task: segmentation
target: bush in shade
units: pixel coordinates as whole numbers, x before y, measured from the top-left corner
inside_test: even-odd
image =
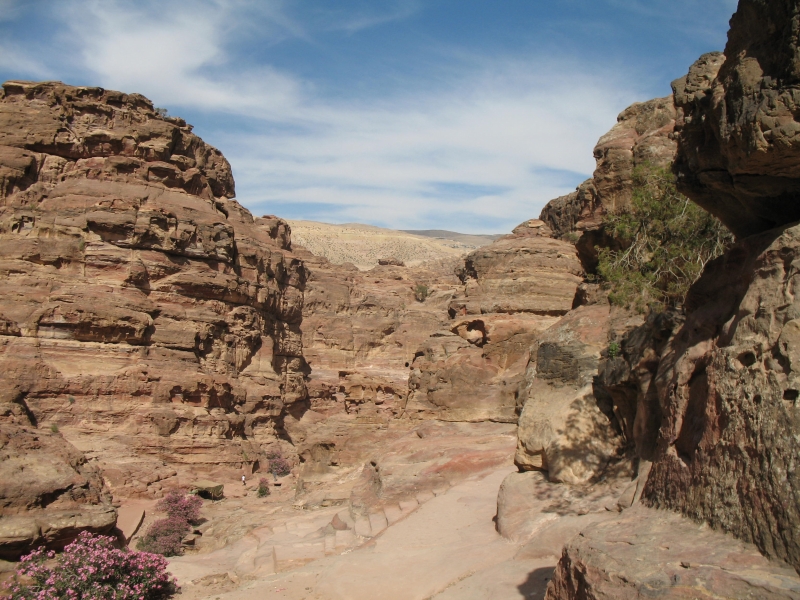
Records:
[[[160,554],[164,556],[174,556],[180,554],[182,538],[190,531],[190,525],[186,520],[175,517],[166,518],[155,522],[149,527],[146,533],[137,543],[137,548],[142,551]]]
[[[268,479],[261,477],[258,483],[257,493],[258,497],[264,497],[270,494]]]
[[[114,548],[114,538],[106,536],[94,536],[87,532],[83,532],[58,555],[40,548],[23,557],[16,573],[28,581],[15,581],[9,588],[11,598],[15,600],[58,600],[62,599],[91,600],[111,599],[120,600],[153,600],[167,597],[176,590],[175,580],[166,573],[167,561],[160,555]]]
[[[269,471],[275,478],[288,475],[291,471],[291,464],[278,452],[272,452],[267,455],[269,466]]]
[[[173,518],[182,519],[188,523],[194,523],[199,519],[199,515],[202,504],[202,500],[199,496],[186,494],[178,491],[171,491],[157,503],[156,509],[167,513],[168,516]]]

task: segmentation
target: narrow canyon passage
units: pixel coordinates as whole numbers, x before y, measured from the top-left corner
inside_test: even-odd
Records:
[[[210,597],[231,600],[253,600],[262,598],[352,600],[381,598],[387,600],[421,600],[429,598],[543,598],[546,579],[555,567],[556,557],[533,559],[514,559],[520,546],[502,538],[495,530],[497,491],[503,479],[515,469],[510,464],[491,472],[475,475],[429,501],[407,517],[394,524],[369,543],[349,553],[324,558],[297,569],[263,577],[228,593],[207,595],[201,590],[184,589],[184,596],[194,598]],[[539,581],[531,581],[530,573],[535,574]]]

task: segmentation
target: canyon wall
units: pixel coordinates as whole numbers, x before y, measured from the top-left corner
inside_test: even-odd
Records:
[[[741,0],[732,20],[725,53],[705,54],[691,67],[687,76],[674,82],[676,158],[674,163],[680,191],[721,219],[736,235],[739,241],[722,256],[708,264],[688,293],[682,310],[650,315],[645,323],[613,334],[615,353],[603,352],[594,386],[597,398],[607,398],[645,482],[636,484],[644,506],[673,510],[753,545],[777,566],[783,561],[800,572],[800,542],[797,525],[800,515],[800,479],[796,468],[798,420],[796,265],[800,232],[797,225],[798,165],[796,100],[799,4],[788,1]],[[641,507],[625,518],[587,531],[565,548],[547,598],[618,597],[651,589],[655,565],[642,569],[625,567],[625,549],[612,543],[633,531],[649,531],[658,539],[665,539],[678,523],[660,531],[655,516]],[[753,558],[738,560],[736,576],[748,581],[730,589],[721,584],[702,593],[741,597],[756,584],[766,597],[797,597],[795,579],[769,583],[755,575]],[[697,573],[684,571],[662,586],[664,597],[677,597]],[[629,541],[639,555],[656,556],[658,548],[643,538]],[[685,531],[696,543],[703,546],[702,536]],[[694,568],[693,561],[684,560],[684,569]]]
[[[164,478],[186,484],[203,472],[256,466],[268,448],[280,448],[286,408],[306,398],[300,325],[306,270],[291,252],[288,225],[274,217],[255,218],[232,199],[235,189],[228,161],[194,134],[182,119],[161,117],[144,96],[52,83],[11,82],[4,83],[0,103],[0,413],[8,426],[61,430],[74,445],[96,459],[111,490],[121,495],[158,495]]]
[[[406,413],[411,418],[434,418],[450,421],[491,421],[516,423],[518,414],[517,392],[527,364],[531,345],[540,334],[571,309],[583,272],[573,245],[550,237],[548,227],[540,220],[530,220],[517,227],[513,233],[468,255],[459,274],[462,285],[448,305],[449,322],[420,346],[412,364]]]

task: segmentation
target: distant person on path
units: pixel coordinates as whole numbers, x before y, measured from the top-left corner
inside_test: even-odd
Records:
[[[245,475],[242,475],[241,479],[242,481],[242,485],[245,486],[246,484],[246,480]]]

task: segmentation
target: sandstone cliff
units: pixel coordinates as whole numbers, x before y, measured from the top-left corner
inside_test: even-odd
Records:
[[[549,229],[541,221],[531,220],[519,226],[512,234],[468,255],[460,275],[462,286],[449,305],[448,311],[451,319],[441,330],[434,333],[419,349],[412,364],[406,413],[415,418],[435,418],[453,421],[484,421],[517,422],[517,391],[528,361],[531,345],[544,330],[571,309],[583,273],[573,245],[551,238]]]
[[[725,54],[705,54],[691,68],[687,76],[673,83],[676,110],[676,169],[681,190],[724,222],[741,240],[721,257],[709,263],[688,294],[682,311],[652,315],[640,327],[610,333],[615,352],[603,351],[594,388],[596,396],[609,402],[622,436],[637,461],[641,476],[633,497],[652,507],[671,509],[753,544],[777,565],[783,560],[800,572],[798,478],[794,464],[798,451],[796,348],[795,256],[799,248],[795,206],[797,150],[794,140],[798,7],[796,2],[741,1],[732,22]],[[653,517],[639,509],[618,523],[592,529],[566,547],[547,598],[583,598],[590,589],[596,598],[616,597],[652,586],[653,570],[621,569],[626,549],[611,543],[628,531],[642,531],[663,538]],[[743,597],[757,584],[765,597],[797,597],[797,584],[793,577],[767,584],[753,558],[735,560],[747,582],[726,581],[709,588],[689,581],[696,573],[676,574],[664,597],[679,597],[685,584],[703,597],[721,593],[726,597]],[[629,542],[639,553],[650,554],[658,549],[643,537]],[[684,533],[703,546],[702,535]],[[684,560],[684,569],[694,567],[694,561]]]
[[[228,162],[178,118],[161,118],[144,96],[52,83],[11,82],[4,83],[0,103],[0,412],[8,422],[59,429],[81,449],[96,457],[112,490],[124,494],[156,495],[163,479],[176,476],[185,483],[211,467],[234,468],[257,463],[267,447],[277,446],[286,407],[306,397],[301,346],[302,293],[306,275],[302,262],[291,254],[287,224],[273,217],[255,219],[233,199],[234,185]]]

